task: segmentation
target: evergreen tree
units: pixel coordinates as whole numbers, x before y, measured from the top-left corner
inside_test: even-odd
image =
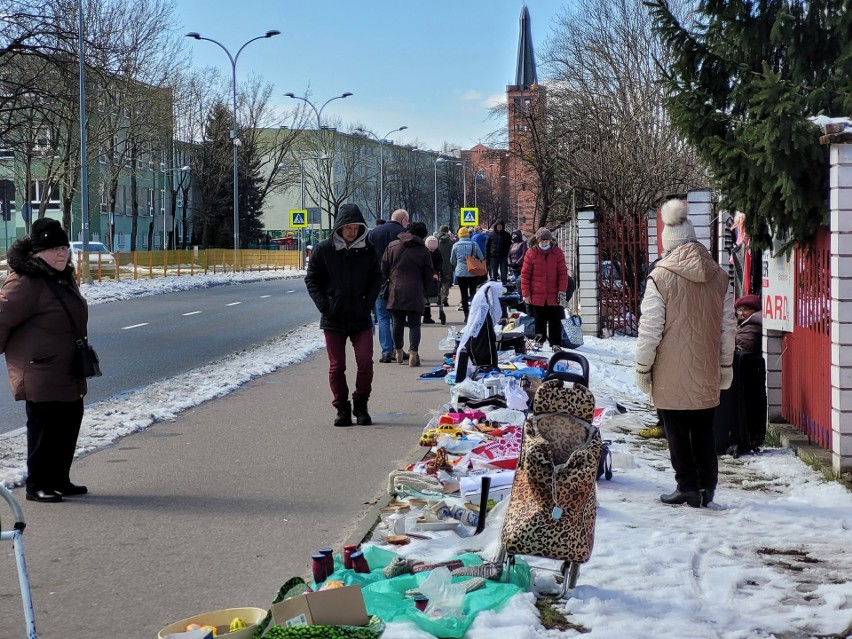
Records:
[[[756,248],[770,247],[772,235],[789,239],[788,245],[809,243],[827,216],[828,150],[818,143],[819,131],[807,118],[817,115],[839,116],[852,114],[852,13],[848,10],[849,0],[699,0],[694,20],[695,27],[688,31],[672,14],[667,0],[650,0],[645,3],[652,11],[657,35],[672,52],[672,60],[665,71],[666,107],[675,125],[709,167],[727,205],[746,214],[746,228]]]
[[[205,249],[214,246],[227,247],[233,244],[232,224],[226,222],[233,217],[233,184],[232,143],[229,137],[232,117],[227,107],[220,103],[213,106],[207,120],[199,155],[197,176],[200,192],[200,203],[194,219],[194,243],[199,244]]]
[[[240,234],[240,243],[243,248],[250,244],[258,244],[262,242],[263,234],[263,225],[261,218],[264,198],[263,187],[264,179],[261,173],[261,158],[254,140],[243,136],[244,143],[240,148],[239,170]]]

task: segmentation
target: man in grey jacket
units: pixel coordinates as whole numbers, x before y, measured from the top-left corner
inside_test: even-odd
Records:
[[[718,477],[718,463],[715,451],[713,428],[713,410],[719,403],[720,391],[731,387],[735,326],[732,302],[728,293],[728,275],[714,260],[707,249],[698,242],[683,201],[671,199],[662,206],[662,242],[666,253],[649,277],[642,305],[636,352],[636,385],[650,395],[662,418],[678,488],[674,492],[659,496],[662,502],[668,504],[687,504],[693,507],[706,506],[713,501]]]

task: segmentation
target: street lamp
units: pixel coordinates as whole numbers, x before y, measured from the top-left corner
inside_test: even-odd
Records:
[[[461,160],[455,164],[458,166],[463,166],[463,207],[466,207],[466,160],[460,157],[459,160]],[[461,155],[461,149],[455,148],[450,150],[453,152],[458,151]]]
[[[415,152],[426,154],[433,160],[434,168],[434,220],[433,233],[436,233],[438,229],[438,212],[437,189],[437,164],[447,162],[446,158],[437,156],[433,157],[433,154],[425,150],[415,149]]]
[[[283,94],[287,97],[305,102],[307,104],[311,107],[315,114],[317,119],[317,130],[323,129],[321,122],[321,114],[326,105],[327,105],[332,101],[349,97],[354,94],[350,92],[345,92],[340,95],[331,98],[324,103],[322,105],[319,109],[307,98],[303,96],[297,96],[291,92]]]
[[[165,206],[165,173],[181,173],[178,183],[178,189],[182,189],[184,180],[191,171],[191,168],[188,164],[181,167],[171,168],[163,168],[162,172],[164,176],[163,203],[163,228],[164,234],[163,249],[167,251],[168,243],[167,238]],[[172,221],[172,229],[174,245],[176,247],[176,208]]]
[[[379,217],[384,219],[383,212],[383,204],[384,200],[383,195],[383,147],[386,141],[386,138],[392,133],[405,130],[409,127],[405,126],[405,125],[390,131],[380,139],[376,135],[369,131],[360,127],[355,129],[355,131],[371,136],[379,142],[380,148],[380,206]]]
[[[239,228],[239,198],[238,175],[238,148],[240,144],[238,139],[237,122],[236,77],[236,65],[240,54],[248,44],[260,39],[270,38],[280,34],[279,30],[269,30],[264,35],[253,38],[245,42],[238,50],[236,55],[232,56],[229,50],[222,44],[215,39],[204,37],[196,32],[189,32],[185,36],[198,40],[204,40],[216,44],[225,52],[231,62],[232,72],[232,100],[233,112],[232,129],[230,135],[233,146],[233,188],[234,262],[234,268],[236,272],[240,247]]]

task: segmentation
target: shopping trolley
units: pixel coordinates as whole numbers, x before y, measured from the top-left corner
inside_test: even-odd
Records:
[[[24,611],[24,615],[27,632],[26,639],[36,639],[37,635],[34,618],[34,614],[28,576],[25,559],[23,541],[23,532],[26,526],[22,510],[10,491],[0,483],[0,494],[10,507],[14,515],[15,522],[10,530],[4,530],[0,520],[0,540],[11,540],[13,545]]]

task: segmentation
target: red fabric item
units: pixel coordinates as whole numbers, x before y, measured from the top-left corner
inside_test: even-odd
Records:
[[[530,298],[532,305],[537,306],[558,306],[558,292],[567,292],[568,282],[568,275],[564,252],[554,243],[549,250],[543,251],[537,246],[527,251],[521,273],[521,290],[523,298]]]
[[[498,440],[489,442],[473,449],[468,458],[500,469],[514,470],[517,466],[521,443],[522,429],[516,426],[509,426],[502,429],[503,434]],[[498,432],[493,430],[492,435]]]

